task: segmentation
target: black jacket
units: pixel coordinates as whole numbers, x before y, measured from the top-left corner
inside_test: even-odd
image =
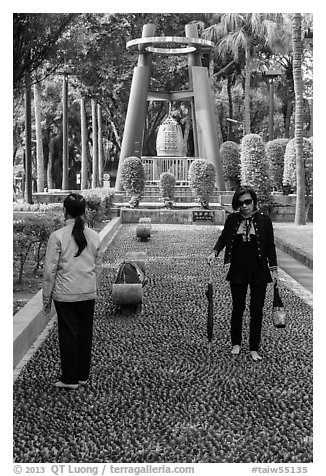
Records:
[[[260,212],[256,212],[253,216],[253,224],[256,235],[258,258],[263,265],[268,264],[270,270],[277,269],[277,261],[272,223],[270,217]],[[242,217],[239,212],[233,212],[227,218],[224,227],[220,236],[214,247],[217,256],[223,248],[226,247],[224,259],[225,264],[231,263],[234,239],[237,233]]]

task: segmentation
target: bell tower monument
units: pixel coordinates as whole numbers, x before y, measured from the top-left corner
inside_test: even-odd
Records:
[[[189,24],[185,26],[185,37],[165,36],[155,36],[155,26],[151,24],[143,25],[142,37],[131,41],[127,42],[127,49],[138,47],[138,64],[134,69],[126,118],[116,181],[116,191],[122,191],[121,174],[122,166],[125,159],[130,156],[135,156],[141,158],[145,123],[147,108],[147,101],[190,101],[194,143],[195,158],[202,158],[213,164],[216,170],[216,188],[221,191],[225,190],[225,185],[219,147],[214,110],[212,106],[213,98],[209,80],[207,68],[202,66],[201,54],[207,52],[214,46],[213,42],[198,37],[197,25]],[[188,54],[189,89],[180,91],[149,91],[153,54],[173,55]]]

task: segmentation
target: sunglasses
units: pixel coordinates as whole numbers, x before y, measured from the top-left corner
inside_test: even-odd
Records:
[[[253,201],[252,199],[248,199],[241,201],[240,199],[238,202],[238,206],[241,207],[244,205],[251,205]]]

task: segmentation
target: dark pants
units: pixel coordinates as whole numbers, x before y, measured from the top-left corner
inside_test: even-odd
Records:
[[[58,318],[58,324],[59,344],[62,374],[61,381],[68,384],[76,384],[80,380],[87,380],[89,375],[91,358],[92,338],[93,320],[95,304],[95,300],[86,300],[88,301],[64,302],[54,301],[55,306]]]
[[[263,310],[267,285],[265,282],[261,284],[250,284],[250,330],[249,345],[251,351],[258,351],[261,337]],[[231,320],[231,337],[232,345],[241,345],[242,335],[242,319],[246,303],[246,298],[248,283],[240,284],[230,283],[233,306]]]

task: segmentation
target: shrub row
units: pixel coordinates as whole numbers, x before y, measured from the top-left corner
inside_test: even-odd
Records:
[[[40,269],[45,253],[48,239],[51,232],[61,227],[64,223],[64,219],[62,211],[63,206],[62,203],[39,204],[15,203],[14,208],[13,235],[13,252],[14,266],[18,266],[18,282],[22,283],[24,274],[24,268],[29,257],[35,260],[35,270]],[[86,221],[90,227],[94,227],[105,219],[110,218],[110,213],[113,194],[103,189],[82,190],[82,194],[85,198],[87,203],[85,217]]]
[[[29,257],[35,260],[35,271],[41,267],[43,258],[44,258],[48,239],[51,232],[63,225],[63,218],[56,215],[47,216],[34,213],[23,219],[13,220],[13,252],[14,266],[18,267],[18,282],[22,284],[24,273],[24,268]]]
[[[256,186],[263,168],[266,177],[266,166],[270,190],[279,191],[286,193],[296,193],[296,161],[295,144],[294,139],[280,138],[275,139],[264,144],[260,136],[256,134],[249,134],[244,137],[241,145],[231,141],[227,141],[222,144],[220,150],[221,158],[225,179],[230,190],[235,190],[240,183],[245,179],[251,185]],[[313,138],[303,138],[303,154],[307,195],[312,193],[312,168],[313,154]],[[255,175],[255,179],[251,178]],[[261,164],[257,165],[259,161]]]

